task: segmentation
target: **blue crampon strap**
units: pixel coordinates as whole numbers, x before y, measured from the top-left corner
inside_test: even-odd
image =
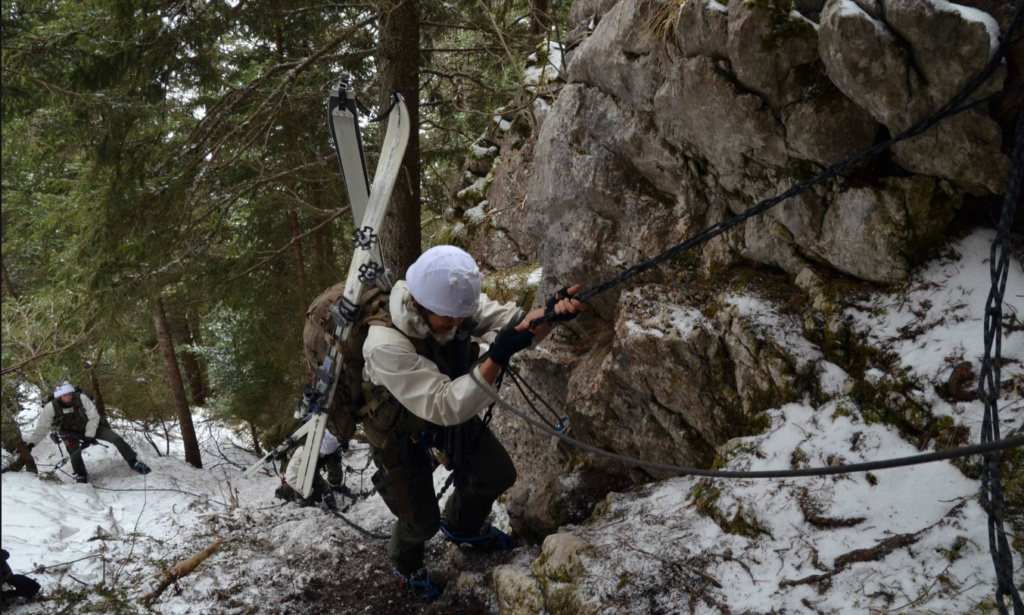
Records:
[[[511,549],[513,545],[513,540],[509,535],[491,526],[487,526],[485,531],[479,534],[470,536],[453,533],[450,529],[446,518],[442,516],[440,524],[441,530],[448,539],[457,545],[467,544],[484,551],[505,551]]]
[[[424,567],[419,570],[407,576],[397,569],[395,571],[399,578],[401,587],[415,597],[421,599],[425,602],[430,602],[437,599],[441,596],[441,591],[434,587],[431,582],[429,574]]]

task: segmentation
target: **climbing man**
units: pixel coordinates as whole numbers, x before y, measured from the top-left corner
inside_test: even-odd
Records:
[[[296,501],[305,506],[311,506],[321,502],[330,510],[335,510],[337,506],[334,491],[345,493],[349,492],[344,484],[344,471],[341,464],[340,441],[329,430],[325,430],[321,443],[310,497],[304,498],[291,486],[299,484],[299,463],[289,463],[293,459],[301,458],[305,444],[298,446],[290,455],[282,470],[284,474],[281,485],[275,490],[275,496],[286,501]],[[326,470],[327,476],[326,481],[321,475],[322,470]]]
[[[89,478],[82,458],[82,448],[102,440],[113,444],[130,467],[141,474],[149,474],[150,468],[139,459],[135,451],[103,421],[90,398],[66,381],[55,389],[52,399],[43,406],[34,430],[27,443],[30,450],[41,441],[51,429],[57,430],[60,437],[64,439],[70,456],[76,482],[87,483]]]
[[[372,446],[372,457],[378,469],[372,481],[393,514],[397,516],[387,553],[405,589],[428,601],[440,596],[424,566],[424,545],[440,528],[449,540],[486,551],[511,548],[511,537],[484,524],[494,501],[516,482],[516,470],[506,450],[477,415],[492,402],[494,383],[513,355],[548,336],[554,324],[548,323],[529,328],[529,323],[545,314],[545,307],[526,314],[512,303],[501,305],[481,293],[482,274],[471,256],[455,246],[437,246],[426,251],[409,269],[406,281],[396,282],[389,299],[391,326],[371,326],[362,348],[365,361],[364,376],[367,398],[377,409],[363,421],[364,432]],[[435,466],[429,447],[441,448],[456,475],[454,492],[448,500],[443,517],[440,513],[432,476]],[[570,320],[586,307],[572,298],[579,286],[556,293],[546,306],[555,316],[553,320]],[[501,332],[488,351],[486,359],[475,367],[477,345],[471,338]],[[478,386],[469,374],[471,369],[487,389]]]

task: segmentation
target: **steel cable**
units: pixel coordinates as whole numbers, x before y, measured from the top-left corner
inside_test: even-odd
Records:
[[[625,464],[673,474],[721,478],[753,479],[760,478],[790,478],[834,475],[902,467],[989,453],[1024,446],[1024,434],[996,441],[910,456],[853,464],[801,469],[748,471],[712,470],[646,461],[614,453],[589,445],[555,430],[521,412],[487,388],[474,372],[470,372],[470,377],[500,406],[531,425],[580,449]]]
[[[990,253],[991,288],[986,303],[984,318],[984,352],[979,380],[978,394],[985,406],[981,435],[981,444],[1001,442],[1000,437],[998,406],[1001,393],[1001,356],[1002,306],[1010,264],[1011,249],[1009,237],[1021,195],[1022,176],[1024,172],[1024,111],[1018,111],[1009,177],[996,237],[993,241]],[[1016,615],[1024,615],[1024,603],[1013,581],[1013,556],[1004,526],[1005,504],[1000,473],[1000,455],[994,451],[983,457],[981,502],[988,515],[988,531],[991,554],[997,577],[996,600],[997,606],[1003,615],[1008,613],[1004,598],[1009,595]]]

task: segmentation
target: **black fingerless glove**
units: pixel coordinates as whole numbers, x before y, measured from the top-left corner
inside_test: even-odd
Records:
[[[503,367],[507,367],[509,361],[513,355],[520,351],[530,347],[534,338],[532,331],[528,329],[521,331],[517,331],[513,329],[501,335],[491,346],[487,356],[494,362]]]
[[[574,296],[569,294],[567,285],[554,293],[547,301],[545,305],[545,313],[544,317],[546,322],[552,323],[557,322],[567,322],[572,320],[579,316],[579,312],[564,314],[556,314],[555,309],[556,304],[565,299]]]

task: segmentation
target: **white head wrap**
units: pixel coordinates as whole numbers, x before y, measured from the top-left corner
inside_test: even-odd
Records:
[[[421,305],[432,312],[442,316],[465,318],[473,316],[477,310],[481,291],[482,275],[473,258],[460,248],[445,245],[433,247],[422,254],[419,258],[408,270],[406,278],[412,296]]]
[[[68,381],[65,381],[55,389],[54,393],[54,397],[60,397],[64,395],[71,394],[75,392],[74,386]]]

